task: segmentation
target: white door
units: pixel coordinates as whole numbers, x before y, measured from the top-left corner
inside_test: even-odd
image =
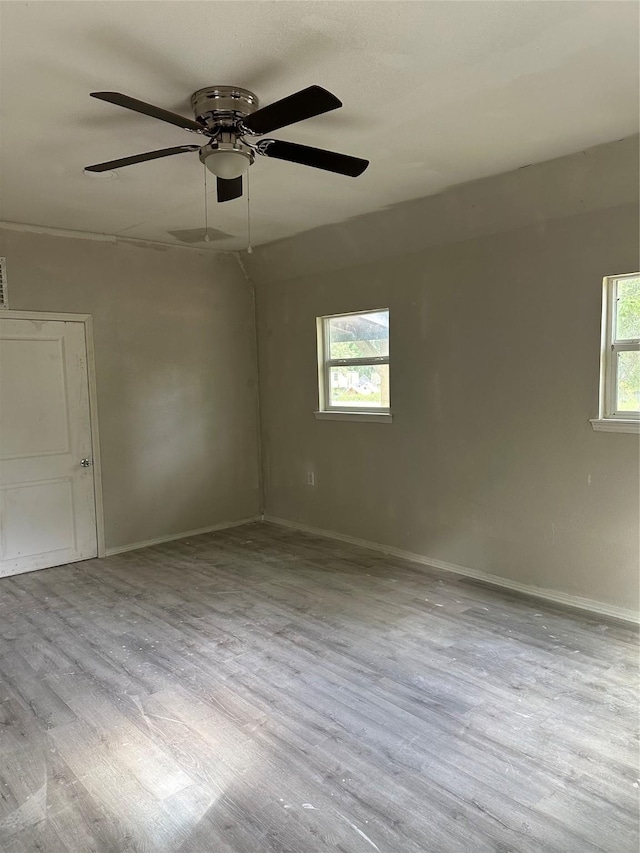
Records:
[[[85,332],[83,323],[0,318],[0,577],[97,556],[97,536]]]

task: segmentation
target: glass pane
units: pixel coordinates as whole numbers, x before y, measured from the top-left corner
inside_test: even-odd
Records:
[[[618,353],[617,366],[617,399],[616,412],[635,412],[640,411],[640,351],[624,351]]]
[[[344,316],[328,319],[329,345],[329,359],[350,358],[363,358],[389,355],[389,311],[378,312]]]
[[[389,365],[350,366],[330,367],[330,387],[329,391],[330,405],[336,407],[343,405],[347,407],[378,408],[389,408]]]
[[[640,277],[636,276],[617,280],[616,305],[616,325],[615,336],[617,340],[640,338]]]

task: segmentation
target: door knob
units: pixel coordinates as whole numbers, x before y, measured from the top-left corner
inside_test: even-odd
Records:
[[[93,463],[91,459],[87,458],[83,458],[80,463],[81,466],[86,468],[91,467]]]

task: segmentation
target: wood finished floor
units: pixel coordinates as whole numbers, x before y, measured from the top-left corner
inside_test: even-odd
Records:
[[[638,853],[637,633],[557,610],[390,557],[269,525],[254,525],[0,581],[0,849],[5,853],[148,853],[372,853]]]

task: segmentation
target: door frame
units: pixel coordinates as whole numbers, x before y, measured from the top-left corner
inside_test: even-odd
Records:
[[[98,418],[96,377],[95,371],[93,328],[92,315],[84,314],[26,311],[7,309],[0,311],[0,319],[47,321],[76,322],[83,324],[87,363],[88,393],[93,465],[93,471],[97,548],[97,557],[106,557],[100,452]]]

